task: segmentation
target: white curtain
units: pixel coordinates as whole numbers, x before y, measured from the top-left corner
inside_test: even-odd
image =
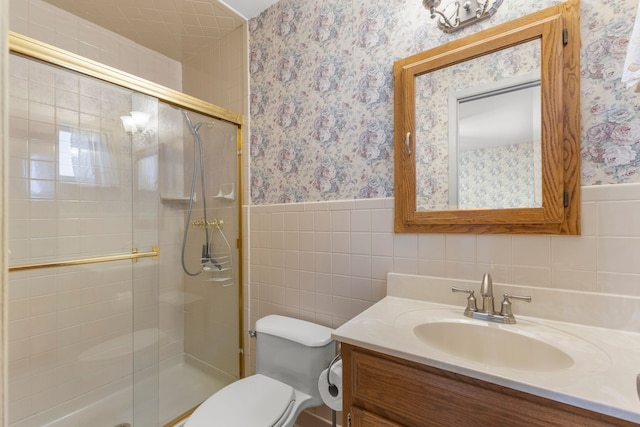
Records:
[[[628,88],[634,88],[636,92],[640,92],[640,1],[639,3],[638,9],[632,34],[629,42],[628,49],[623,71],[622,78],[623,83],[626,83]]]

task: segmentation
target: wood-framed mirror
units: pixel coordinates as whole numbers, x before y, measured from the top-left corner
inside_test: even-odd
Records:
[[[396,232],[580,234],[580,51],[579,0],[570,0],[560,4],[397,61],[394,65],[395,87],[395,205],[394,228]]]

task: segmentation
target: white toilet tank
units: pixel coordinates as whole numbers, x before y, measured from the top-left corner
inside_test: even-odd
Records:
[[[314,405],[321,405],[322,401],[318,389],[318,376],[326,368],[335,355],[335,344],[331,337],[332,329],[306,321],[277,315],[271,315],[259,319],[256,323],[256,353],[257,361],[256,372],[283,382],[311,396]]]

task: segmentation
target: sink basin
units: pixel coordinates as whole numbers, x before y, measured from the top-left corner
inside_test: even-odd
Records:
[[[433,321],[415,326],[413,332],[420,341],[436,349],[451,355],[487,365],[505,368],[532,371],[545,371],[567,369],[574,365],[574,359],[562,350],[548,343],[527,335],[509,330],[498,324],[474,323],[446,321],[442,322]]]

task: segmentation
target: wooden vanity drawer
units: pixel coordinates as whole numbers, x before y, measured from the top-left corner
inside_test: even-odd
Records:
[[[636,424],[490,383],[348,345],[342,344],[345,418],[351,412],[351,425],[360,427],[379,426],[399,427],[444,426],[448,427],[478,425],[495,425],[531,427],[556,427],[636,426]]]

